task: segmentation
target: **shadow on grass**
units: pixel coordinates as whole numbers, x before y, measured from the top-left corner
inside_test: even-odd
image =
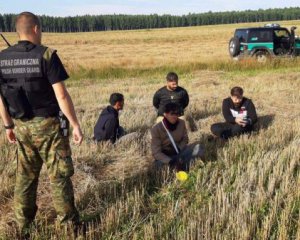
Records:
[[[200,139],[199,142],[204,146],[205,150],[204,164],[205,163],[217,161],[218,157],[218,150],[222,149],[227,143],[223,140],[219,138],[216,138],[211,135],[212,134],[207,134],[202,134]]]
[[[129,197],[130,193],[137,192],[142,195],[141,198],[144,201],[143,205],[146,209],[147,201],[150,197],[150,196],[158,192],[161,187],[167,183],[172,181],[173,177],[171,171],[164,169],[161,171],[154,170],[156,169],[152,166],[147,170],[139,173],[123,180],[109,181],[104,181],[99,184],[95,187],[87,191],[85,195],[81,198],[78,204],[78,209],[82,212],[84,212],[90,201],[101,199],[101,206],[95,211],[91,213],[86,213],[82,214],[82,220],[88,224],[97,225],[102,224],[102,221],[101,221],[106,214],[106,210],[114,205],[118,206],[118,202],[122,201],[126,202],[126,199]],[[91,196],[96,199],[91,199]],[[97,194],[95,195],[95,191]]]
[[[270,114],[268,115],[259,116],[258,119],[258,120],[254,128],[255,131],[258,131],[262,129],[266,129],[269,128],[272,124],[275,118],[275,114]]]
[[[220,109],[213,110],[209,110],[205,109],[206,110],[198,110],[193,112],[189,112],[186,117],[186,119],[188,123],[189,128],[191,132],[196,132],[198,129],[196,122],[202,119],[208,118],[208,117],[216,115],[220,113]]]
[[[193,119],[196,121],[212,116],[219,114],[221,111],[221,109],[208,110],[204,109],[206,110],[202,110],[196,111],[191,113]]]
[[[134,175],[120,181],[120,180],[101,181],[101,183],[87,191],[84,196],[82,196],[78,204],[78,207],[81,212],[86,212],[82,216],[83,221],[94,224],[102,224],[101,221],[105,215],[108,208],[118,204],[119,201],[125,202],[129,195],[133,192],[138,192],[143,195],[139,197],[143,200],[143,207],[140,211],[147,208],[148,203],[151,196],[159,192],[162,187],[170,182],[174,181],[174,176],[173,171],[168,169],[167,167],[160,170],[155,169],[148,154],[146,158],[149,162],[149,166],[146,170],[138,172]],[[211,135],[205,133],[200,139],[192,144],[200,143],[205,149],[205,156],[202,160],[204,164],[209,162],[216,161],[218,157],[217,156],[218,149],[224,146],[223,142],[216,141],[211,139]],[[97,208],[97,210],[92,212],[87,213],[87,207],[93,201],[99,201],[102,206]]]
[[[190,130],[191,132],[195,132],[199,129],[198,128],[195,121],[191,115],[187,115],[186,119],[187,123],[187,127],[189,131]]]

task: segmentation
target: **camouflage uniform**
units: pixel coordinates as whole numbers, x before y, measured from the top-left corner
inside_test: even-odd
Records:
[[[58,118],[53,117],[47,118],[37,117],[30,120],[16,120],[16,134],[18,141],[18,154],[16,182],[14,197],[14,205],[17,222],[23,231],[29,227],[30,223],[34,220],[37,209],[36,200],[39,174],[43,163],[46,164],[51,186],[54,205],[60,222],[64,222],[70,220],[76,224],[79,220],[79,216],[74,203],[74,195],[72,183],[70,177],[74,174],[74,170],[71,155],[71,151],[68,137],[63,137],[60,130],[60,126]]]

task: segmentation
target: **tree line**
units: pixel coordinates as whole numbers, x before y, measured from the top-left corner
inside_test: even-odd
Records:
[[[54,17],[42,15],[40,17],[42,24],[43,32],[87,32],[96,31],[119,30],[147,29],[158,28],[181,27],[206,25],[225,24],[248,22],[276,21],[287,20],[295,20],[300,19],[300,7],[290,7],[292,8],[261,9],[257,10],[235,11],[220,12],[192,13],[180,16],[170,15],[159,15],[155,14],[147,15],[126,15],[122,14],[106,15],[89,15],[69,17]],[[15,32],[15,23],[16,14],[0,14],[0,31],[5,32]]]

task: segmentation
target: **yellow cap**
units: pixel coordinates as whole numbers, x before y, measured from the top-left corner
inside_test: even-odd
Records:
[[[184,171],[178,171],[176,174],[176,178],[180,181],[186,181],[188,178],[188,174]]]

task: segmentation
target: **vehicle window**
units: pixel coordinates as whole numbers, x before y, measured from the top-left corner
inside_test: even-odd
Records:
[[[242,42],[246,42],[247,36],[247,31],[245,30],[236,30],[235,35],[235,37],[238,37],[239,41]]]
[[[274,30],[274,35],[279,38],[288,38],[289,36],[289,35],[288,31],[284,30]]]
[[[249,42],[268,42],[272,41],[272,35],[271,31],[267,30],[254,30],[256,31],[251,31],[249,34]]]

